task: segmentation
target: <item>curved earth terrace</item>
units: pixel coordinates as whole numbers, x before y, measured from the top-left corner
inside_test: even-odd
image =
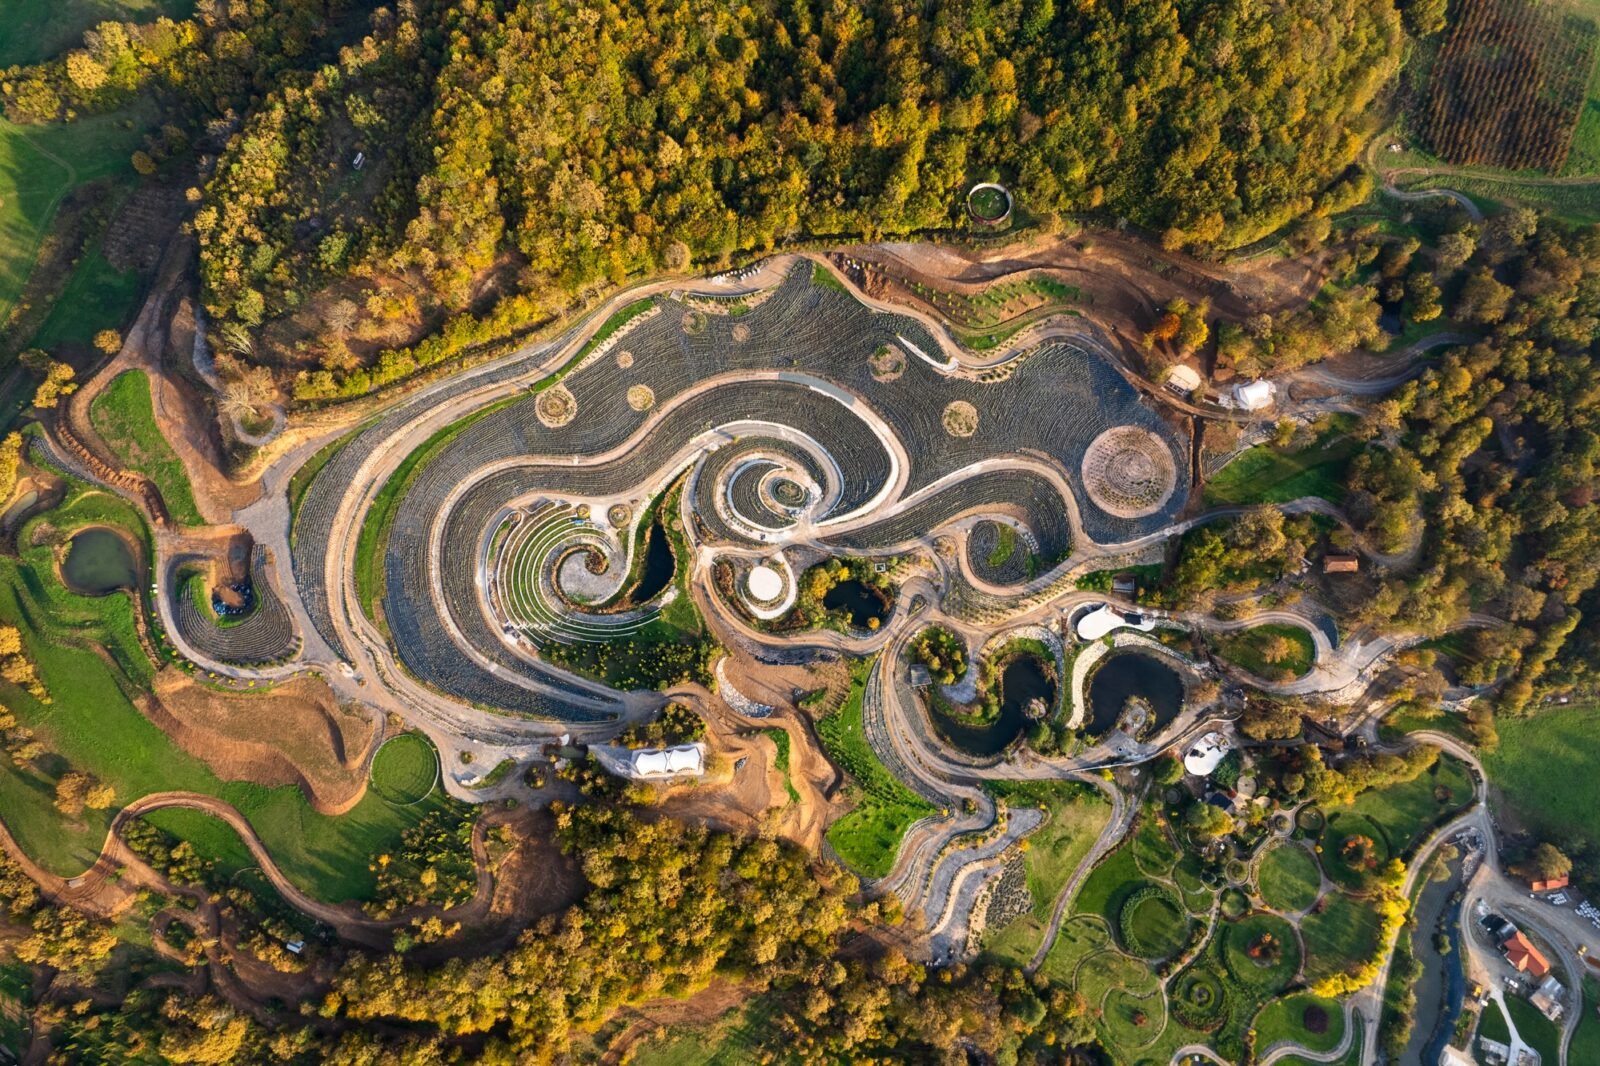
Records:
[[[741,314],[714,314],[674,297],[655,297],[655,313],[636,316],[621,339],[586,356],[560,380],[562,419],[539,406],[552,381],[530,377],[531,357],[468,374],[429,395],[429,408],[485,394],[481,408],[430,442],[408,481],[387,529],[380,608],[394,651],[408,673],[449,698],[535,716],[582,722],[617,716],[623,705],[539,654],[541,645],[626,641],[645,631],[697,571],[703,552],[763,553],[794,545],[824,555],[901,550],[960,520],[994,538],[993,518],[1006,522],[1045,577],[1079,543],[1115,545],[1168,527],[1188,499],[1178,475],[1189,442],[1156,414],[1108,361],[1079,344],[1051,340],[1019,355],[1007,375],[980,375],[932,358],[911,358],[893,378],[874,373],[873,356],[887,346],[939,354],[941,345],[917,319],[869,309],[836,287],[816,283],[805,260],[768,297]],[[370,452],[363,439],[385,440],[424,411],[404,403],[346,446],[313,480],[295,521],[294,562],[299,590],[322,638],[348,658],[335,614],[364,625],[330,545],[363,504],[343,498]],[[654,500],[680,535],[685,556],[674,559],[683,582],[646,602],[609,610],[596,604],[632,573]],[[945,416],[952,403],[973,413],[956,434]],[[687,474],[669,515],[661,494]],[[609,515],[626,515],[636,528],[611,528]],[[506,400],[520,375],[531,394]]]

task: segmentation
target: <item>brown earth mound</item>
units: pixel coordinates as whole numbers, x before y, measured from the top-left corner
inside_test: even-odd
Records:
[[[292,784],[301,788],[314,808],[326,814],[344,813],[358,801],[366,788],[366,759],[378,737],[378,726],[362,712],[341,707],[325,683],[311,679],[295,680],[261,693],[224,693],[207,688],[177,669],[167,669],[155,679],[154,698],[145,700],[145,713],[183,749],[205,762],[223,779],[249,781],[268,786]]]

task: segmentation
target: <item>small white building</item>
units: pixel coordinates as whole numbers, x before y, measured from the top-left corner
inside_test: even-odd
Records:
[[[1167,388],[1180,395],[1186,396],[1198,390],[1202,385],[1201,375],[1193,368],[1185,364],[1179,364],[1172,367],[1168,373],[1164,383]]]
[[[702,774],[704,767],[704,750],[699,744],[692,744],[663,749],[641,749],[633,752],[632,763],[634,774],[639,777],[652,777]]]
[[[1251,411],[1269,408],[1274,404],[1276,388],[1272,382],[1258,379],[1253,381],[1236,384],[1231,393],[1232,405],[1238,408]]]
[[[1077,621],[1075,630],[1079,641],[1093,642],[1120,628],[1130,628],[1147,633],[1155,628],[1155,622],[1142,614],[1125,614],[1105,604],[1101,604],[1083,615]]]
[[[1213,731],[1207,734],[1194,744],[1184,755],[1183,760],[1186,772],[1197,777],[1208,777],[1232,750],[1231,742],[1222,733]]]

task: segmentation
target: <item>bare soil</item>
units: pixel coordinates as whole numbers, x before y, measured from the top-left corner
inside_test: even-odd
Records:
[[[300,678],[259,694],[219,692],[204,686],[179,669],[167,669],[157,676],[152,697],[144,701],[145,713],[182,748],[203,761],[224,779],[250,781],[268,786],[291,784],[300,787],[313,807],[326,815],[349,811],[365,792],[367,759],[379,736],[378,726],[364,711],[341,707],[324,681]]]

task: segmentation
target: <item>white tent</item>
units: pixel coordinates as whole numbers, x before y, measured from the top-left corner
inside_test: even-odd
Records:
[[[643,749],[634,752],[632,760],[635,774],[639,776],[661,776],[683,774],[698,774],[703,772],[703,751],[699,745],[685,745],[666,749]]]
[[[1233,391],[1233,399],[1235,406],[1247,410],[1259,410],[1272,406],[1275,398],[1275,387],[1271,381],[1256,380],[1235,385]]]

